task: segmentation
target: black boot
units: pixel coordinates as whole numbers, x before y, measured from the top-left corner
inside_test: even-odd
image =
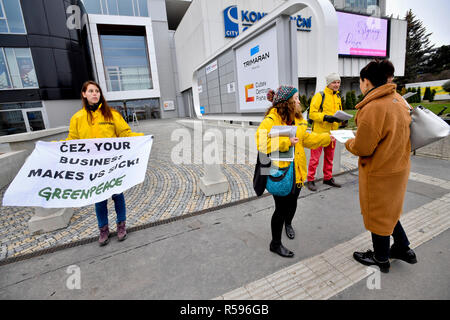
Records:
[[[295,237],[295,232],[292,226],[292,225],[289,224],[285,224],[285,228],[286,234],[289,239],[294,239]]]
[[[354,252],[353,255],[354,259],[360,263],[368,266],[375,265],[379,267],[381,272],[385,273],[389,273],[390,264],[389,260],[382,262],[377,261],[374,256],[374,252],[370,250],[366,251],[368,252]]]
[[[334,178],[329,179],[331,180],[323,180],[323,183],[327,185],[329,185],[333,187],[341,188],[341,185],[335,182]]]
[[[289,257],[289,258],[294,256],[294,253],[288,249],[284,247],[281,243],[277,245],[278,244],[273,244],[273,242],[271,242],[270,247],[270,251],[274,252],[283,257]]]

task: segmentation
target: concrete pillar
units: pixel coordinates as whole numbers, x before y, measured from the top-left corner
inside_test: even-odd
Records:
[[[35,215],[28,221],[28,225],[29,229],[32,234],[36,234],[48,232],[67,227],[74,212],[74,208],[47,208],[35,207]]]
[[[229,188],[229,184],[227,179],[223,173],[221,169],[220,161],[209,161],[213,159],[205,159],[205,155],[203,153],[203,163],[205,175],[200,178],[200,183],[199,183],[201,191],[207,196],[228,192]],[[215,150],[219,150],[219,152],[223,154],[223,138],[218,130],[209,130],[208,135],[213,137],[212,141],[215,145]],[[205,137],[205,132],[203,132],[201,137]],[[221,159],[222,155],[217,158]],[[203,125],[202,128],[206,128]]]
[[[225,176],[222,172],[219,164],[204,164],[205,175],[200,178],[200,188],[203,193],[207,196],[228,192],[229,188],[229,183]]]

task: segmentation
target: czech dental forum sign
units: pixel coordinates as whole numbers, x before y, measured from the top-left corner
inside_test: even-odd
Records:
[[[266,110],[270,104],[266,97],[267,93],[270,88],[275,89],[278,87],[278,67],[277,40],[276,27],[272,28],[241,46],[236,51],[237,74],[239,98],[239,105],[240,111],[257,111]]]
[[[239,35],[240,22],[242,31],[244,31],[251,26],[256,22],[263,18],[268,13],[246,10],[240,10],[240,20],[238,16],[239,11],[236,5],[233,5],[226,8],[223,12],[224,17],[225,37],[229,37],[233,38]],[[312,17],[307,18],[303,18],[300,14],[296,16],[291,16],[291,20],[296,20],[297,30],[300,31],[311,31],[311,23]]]

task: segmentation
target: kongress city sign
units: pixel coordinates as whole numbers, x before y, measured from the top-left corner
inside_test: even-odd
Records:
[[[251,26],[256,22],[263,18],[268,13],[246,10],[240,10],[240,20],[238,16],[239,11],[236,5],[232,5],[223,10],[224,19],[225,33],[225,37],[232,38],[239,36],[240,25],[240,21],[242,26],[242,31],[244,31]],[[291,20],[296,20],[297,30],[300,31],[311,31],[311,27],[312,17],[307,18],[303,18],[300,14],[296,16],[291,16]]]

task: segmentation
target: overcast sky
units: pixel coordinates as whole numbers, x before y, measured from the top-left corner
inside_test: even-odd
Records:
[[[417,18],[422,21],[428,33],[432,32],[430,38],[430,42],[436,46],[434,47],[439,47],[443,45],[450,45],[450,0],[388,0],[386,2],[386,13],[388,16],[392,14],[396,19],[398,14],[402,20],[410,8]]]

